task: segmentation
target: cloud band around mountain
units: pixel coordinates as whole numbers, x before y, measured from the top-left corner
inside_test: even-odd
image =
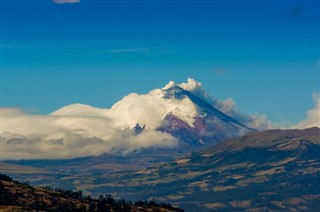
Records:
[[[197,110],[194,106],[187,102],[183,103],[184,107],[175,109],[175,104],[171,100],[165,102],[160,94],[162,89],[156,89],[146,94],[139,95],[134,93],[128,95],[108,109],[95,108],[87,105],[76,104],[66,106],[48,115],[34,115],[28,114],[18,109],[10,108],[1,108],[2,120],[1,136],[3,159],[38,159],[71,158],[108,153],[120,152],[127,154],[133,151],[153,147],[174,147],[178,145],[178,139],[171,135],[157,130],[169,109],[175,111],[176,115],[183,114],[189,114],[183,117],[184,121],[192,126],[193,117],[196,115]],[[189,78],[187,83],[177,84],[171,80],[163,89],[167,89],[174,86],[178,86],[194,94],[212,104],[217,108],[226,114],[251,127],[258,129],[269,129],[278,126],[273,123],[264,115],[247,115],[239,112],[233,99],[229,98],[225,100],[216,100],[209,96],[203,88],[201,83]],[[313,95],[315,107],[307,112],[306,119],[291,127],[293,128],[303,128],[315,126],[319,126],[320,102],[319,95]],[[134,126],[138,123],[146,126],[142,133],[135,133]]]
[[[124,154],[150,147],[174,147],[177,143],[177,139],[169,134],[153,130],[146,130],[137,135],[134,130],[129,128],[121,129],[115,127],[113,122],[110,118],[101,116],[65,115],[30,115],[16,109],[6,108],[1,108],[3,123],[1,135],[3,159],[37,159],[72,158],[93,155],[99,155],[103,153],[110,153],[121,152]]]

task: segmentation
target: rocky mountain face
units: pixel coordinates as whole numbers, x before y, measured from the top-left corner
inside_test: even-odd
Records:
[[[224,140],[242,135],[246,133],[255,130],[248,127],[231,117],[222,112],[204,100],[190,92],[183,89],[178,86],[175,86],[162,90],[162,98],[166,101],[175,101],[178,106],[177,107],[179,111],[179,107],[183,107],[183,102],[189,102],[190,107],[189,111],[195,110],[195,112],[190,112],[191,116],[193,120],[188,123],[184,117],[190,114],[182,114],[184,113],[177,114],[173,111],[171,111],[166,114],[162,123],[158,130],[169,133],[192,146],[196,146],[208,144],[216,144]]]
[[[41,158],[51,155],[51,160],[44,159],[6,160],[6,167],[3,171],[21,179],[26,174],[14,165],[26,166],[43,170],[43,174],[49,172],[58,175],[63,175],[72,173],[80,175],[84,174],[105,173],[124,170],[135,170],[154,165],[160,162],[168,162],[191,152],[206,148],[230,138],[236,137],[255,130],[247,126],[217,109],[198,94],[175,83],[170,83],[163,88],[153,90],[144,95],[131,94],[120,100],[109,109],[101,109],[79,104],[69,105],[54,112],[47,117],[38,117],[33,121],[44,123],[48,122],[54,124],[48,126],[42,131],[38,133],[38,128],[30,135],[25,135],[21,132],[11,133],[7,132],[1,135],[1,139],[6,143],[7,149],[11,149],[16,155],[18,150],[23,153],[17,155],[26,155],[32,158],[33,154],[41,154]],[[51,152],[56,152],[64,156],[72,153],[74,158],[70,159],[62,159]],[[41,151],[54,149],[46,154]],[[40,151],[34,151],[35,147]],[[29,155],[24,152],[31,152]],[[28,122],[28,118],[23,121]],[[9,156],[14,154],[5,154]]]
[[[130,94],[114,104],[110,109],[98,109],[82,105],[70,105],[56,111],[51,115],[58,116],[88,116],[109,118],[118,129],[132,129],[137,135],[149,130],[153,130],[168,133],[178,138],[182,146],[188,145],[192,149],[202,145],[213,145],[230,138],[239,136],[254,130],[230,116],[224,113],[218,109],[206,99],[191,90],[184,89],[181,85],[172,82],[162,88],[153,90],[146,94],[141,95],[135,94]]]
[[[76,179],[81,181],[73,184],[78,188],[94,193],[105,191],[113,192],[119,196],[131,199],[149,199],[156,198],[162,201],[167,201],[174,205],[180,206],[188,211],[208,211],[212,210],[223,211],[234,211],[238,210],[259,211],[318,211],[320,207],[320,128],[310,128],[303,130],[272,130],[260,132],[253,132],[241,137],[235,138],[208,149],[171,162],[132,172],[123,172],[92,176],[90,180]]]

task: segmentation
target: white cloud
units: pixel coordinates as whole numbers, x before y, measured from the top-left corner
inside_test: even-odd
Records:
[[[128,95],[108,109],[95,108],[87,105],[75,104],[66,106],[48,115],[33,115],[25,113],[21,110],[10,108],[2,108],[2,114],[3,124],[1,133],[4,152],[3,158],[8,159],[57,158],[69,158],[90,155],[98,155],[106,152],[121,151],[125,154],[136,149],[141,149],[153,146],[158,147],[172,147],[177,145],[177,139],[169,134],[156,131],[161,125],[164,118],[168,113],[172,113],[188,123],[191,127],[198,112],[196,106],[188,99],[179,100],[169,99],[163,99],[163,89],[155,89],[147,94],[141,95],[133,93]],[[200,83],[190,78],[187,83],[183,83],[179,85],[187,90],[205,97],[205,92]],[[134,132],[133,127],[138,123],[146,129],[138,135]],[[182,101],[182,104],[177,104],[177,101]],[[171,81],[170,85],[173,86],[175,83]]]
[[[48,115],[33,115],[14,108],[2,108],[1,113],[2,125],[1,129],[2,159],[29,159],[52,158],[71,158],[92,155],[98,155],[104,153],[120,152],[126,154],[134,150],[138,150],[150,147],[174,147],[178,143],[177,139],[169,134],[156,131],[157,128],[160,127],[165,116],[170,112],[192,126],[194,121],[194,116],[200,115],[201,110],[187,98],[181,99],[166,99],[162,98],[166,89],[176,86],[178,86],[196,95],[212,104],[217,108],[225,113],[250,127],[262,130],[287,126],[287,124],[277,124],[268,120],[267,116],[258,114],[248,115],[240,113],[233,99],[229,98],[223,101],[214,99],[206,93],[201,83],[189,78],[188,82],[179,84],[171,81],[162,89],[155,89],[147,94],[139,95],[135,93],[130,94],[115,104],[110,108],[95,108],[87,105],[75,104],[66,106]],[[319,95],[314,95],[315,107],[307,112],[307,118],[292,127],[295,128],[302,128],[314,126],[319,126],[320,103],[320,99]],[[141,134],[136,134],[133,128],[138,123],[142,128],[145,124],[145,130]]]
[[[156,89],[151,91],[147,94],[141,95],[134,93],[128,95],[112,106],[112,107],[108,113],[109,116],[113,118],[116,126],[120,128],[133,127],[137,122],[141,125],[145,125],[147,129],[156,129],[161,126],[162,121],[168,113],[172,113],[187,123],[191,126],[194,122],[194,118],[198,112],[197,109],[191,101],[187,99],[179,100],[170,99],[170,100],[163,99],[163,89]]]
[[[98,155],[103,153],[122,152],[125,154],[132,151],[150,147],[172,147],[177,145],[177,139],[169,134],[150,130],[145,130],[137,136],[134,130],[129,128],[121,129],[116,127],[112,118],[108,116],[108,110],[95,108],[88,106],[78,105],[68,106],[64,112],[63,109],[49,115],[31,115],[23,112],[17,109],[7,108],[2,108],[2,126],[1,130],[2,154],[2,159],[19,159],[68,158],[81,157],[91,155]],[[85,113],[85,109],[88,109],[88,113]]]
[[[212,100],[206,92],[202,86],[202,83],[195,80],[191,78],[188,78],[187,83],[184,83],[178,84],[178,86],[184,89],[205,100],[209,100],[210,101]]]
[[[283,128],[284,126],[284,125],[279,123],[275,123],[268,119],[266,114],[255,114],[253,115],[242,115],[242,120],[244,121],[243,123],[247,124],[249,127],[254,128],[260,130],[274,129],[279,128]]]
[[[214,100],[214,105],[220,110],[226,114],[230,116],[234,116],[237,111],[236,104],[232,98],[228,98],[224,100]]]
[[[53,2],[58,4],[71,3],[80,3],[80,0],[53,0]]]
[[[261,114],[249,115],[241,113],[238,109],[235,102],[232,98],[228,98],[224,100],[216,100],[206,92],[201,83],[191,78],[189,78],[187,83],[178,84],[178,86],[190,92],[206,101],[229,116],[233,117],[240,122],[248,126],[249,127],[261,130],[276,128],[280,126],[267,119],[267,115]],[[167,86],[168,87],[176,86],[175,82],[171,81]]]
[[[238,109],[236,105],[236,104],[232,98],[228,98],[224,100],[214,100],[214,101],[213,105],[226,114],[234,118],[249,127],[260,130],[273,129],[279,127],[276,124],[269,120],[265,114],[256,114],[250,115],[241,113]]]
[[[112,116],[115,121],[115,125],[120,128],[131,127],[135,126],[136,122],[142,125],[146,125],[147,129],[155,129],[161,125],[161,121],[166,113],[166,110],[164,106],[161,102],[161,95],[154,95],[150,94],[144,95],[140,95],[133,93],[125,97],[111,107],[109,114],[111,118]]]
[[[7,44],[0,44],[0,48],[3,49],[13,47],[11,45]]]
[[[125,49],[110,49],[109,52],[112,53],[147,53],[151,50],[147,48],[127,48]]]
[[[303,129],[306,128],[313,127],[315,126],[320,127],[320,93],[316,93],[312,95],[312,96],[314,103],[314,107],[308,111],[306,113],[306,118],[298,123],[292,126],[291,128]]]
[[[218,109],[250,127],[261,130],[272,129],[288,129],[286,128],[302,129],[316,126],[320,128],[320,94],[313,94],[312,96],[314,103],[314,107],[306,112],[306,118],[298,123],[293,125],[287,121],[275,122],[268,119],[267,115],[263,114],[256,114],[250,115],[241,113],[237,108],[236,104],[232,98],[229,98],[223,101],[219,100],[214,100],[214,104]]]
[[[52,158],[69,158],[106,153],[122,151],[125,154],[136,149],[141,149],[151,147],[169,147],[177,145],[177,139],[169,134],[155,131],[161,124],[161,121],[169,110],[175,112],[174,103],[164,103],[162,97],[161,89],[157,89],[145,95],[130,94],[117,103],[110,109],[102,109],[80,104],[68,105],[48,115],[33,115],[25,113],[20,110],[12,108],[1,108],[2,120],[1,134],[2,148],[2,158],[7,159],[29,159]],[[146,125],[146,129],[138,135],[134,132],[133,128],[138,122],[141,126]]]

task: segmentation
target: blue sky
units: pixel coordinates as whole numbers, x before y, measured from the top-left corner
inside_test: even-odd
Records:
[[[163,87],[170,79],[180,83],[191,77],[201,82],[209,94],[218,99],[233,98],[241,111],[248,114],[259,113],[266,114],[271,120],[296,122],[304,118],[306,110],[313,108],[312,93],[319,92],[320,40],[319,1],[147,1],[97,1],[83,0],[79,3],[69,4],[57,4],[49,0],[37,1],[26,1],[1,0],[2,12],[1,16],[2,88],[2,107],[17,107],[35,113],[49,113],[67,104],[81,103],[99,107],[109,107],[124,96],[131,92],[145,93],[154,88]]]

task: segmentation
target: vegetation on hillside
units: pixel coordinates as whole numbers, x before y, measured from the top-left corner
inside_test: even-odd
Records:
[[[84,195],[81,191],[74,191],[66,189],[56,188],[55,189],[47,186],[41,187],[33,187],[26,183],[21,183],[13,179],[6,175],[0,174],[0,201],[1,209],[7,209],[15,211],[27,211],[31,210],[38,211],[77,211],[82,212],[89,211],[87,212],[106,211],[123,211],[127,212],[134,211],[176,211],[183,211],[182,209],[176,208],[166,203],[158,203],[155,201],[138,201],[134,203],[124,200],[125,199],[116,200],[109,195],[100,195],[99,198],[93,198],[88,195]]]

